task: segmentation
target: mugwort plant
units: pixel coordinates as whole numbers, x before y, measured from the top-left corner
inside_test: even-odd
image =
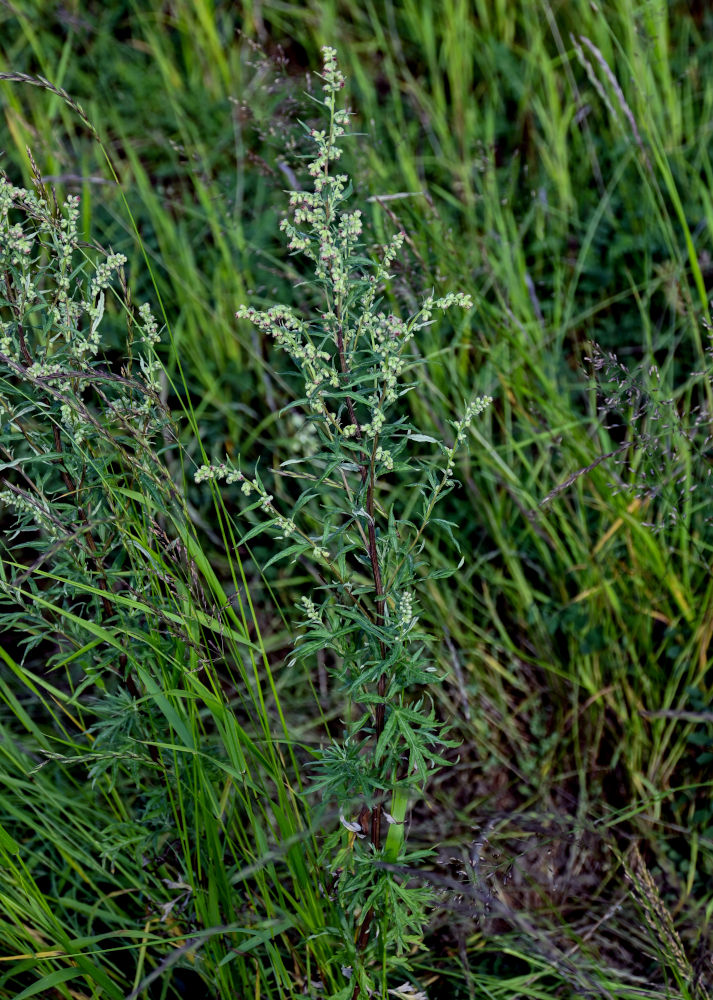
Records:
[[[325,47],[322,73],[324,128],[308,130],[316,152],[308,167],[312,189],[291,192],[288,216],[280,223],[290,252],[308,260],[318,308],[308,317],[281,303],[263,311],[243,305],[236,314],[273,340],[297,367],[304,385],[303,396],[294,405],[303,411],[318,445],[307,456],[287,460],[278,472],[296,477],[303,490],[291,510],[279,510],[265,478],[256,471],[249,476],[230,462],[201,466],[194,479],[239,483],[248,503],[243,510],[260,515],[242,541],[268,530],[279,546],[271,562],[284,558],[312,560],[323,584],[313,596],[302,597],[295,657],[311,667],[319,650],[330,650],[335,689],[345,699],[343,736],[327,743],[315,755],[311,791],[337,810],[342,823],[324,835],[324,892],[335,895],[342,922],[340,947],[336,953],[346,980],[334,999],[383,995],[387,967],[395,956],[400,970],[407,968],[406,956],[421,940],[432,890],[412,878],[416,867],[430,852],[408,848],[405,830],[408,809],[436,770],[447,763],[443,752],[454,745],[435,710],[431,690],[444,679],[427,655],[429,637],[420,630],[416,591],[423,580],[434,577],[424,558],[424,536],[430,524],[450,532],[451,525],[435,516],[436,507],[455,486],[456,450],[466,443],[469,425],[492,400],[480,395],[467,404],[447,444],[417,430],[410,422],[402,402],[418,376],[413,340],[440,312],[473,307],[469,294],[426,295],[416,313],[405,318],[387,308],[385,296],[391,267],[403,252],[405,232],[397,232],[374,261],[365,255],[361,210],[346,208],[353,190],[349,178],[336,170],[351,118],[338,99],[345,82],[333,48]],[[412,485],[421,496],[415,514],[402,515],[387,479]],[[425,445],[438,454],[421,458],[418,447]]]
[[[25,650],[45,641],[55,647],[48,664],[61,663],[71,650],[70,662],[80,661],[93,678],[111,672],[132,699],[140,690],[126,656],[126,627],[116,628],[123,640],[108,645],[100,668],[93,656],[75,652],[86,647],[85,620],[127,626],[133,617],[115,596],[127,588],[126,539],[121,529],[136,488],[166,493],[166,480],[156,449],[169,422],[159,396],[161,367],[157,357],[158,325],[147,303],[134,310],[122,272],[126,257],[83,242],[79,234],[79,197],[69,194],[62,204],[45,185],[31,156],[35,191],[15,186],[0,172],[0,508],[6,529],[0,552],[0,626],[22,628]],[[107,359],[103,337],[111,295],[121,304],[126,328],[123,363],[114,365]],[[135,587],[146,583],[133,575]]]

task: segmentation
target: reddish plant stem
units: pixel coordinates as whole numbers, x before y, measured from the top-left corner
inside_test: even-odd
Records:
[[[368,520],[368,550],[375,590],[375,621],[377,628],[382,628],[384,620],[385,598],[379,561],[374,514],[374,487],[375,483],[373,458],[362,452],[360,470],[362,485],[368,480],[366,509]],[[379,679],[377,687],[378,695],[382,699],[376,706],[374,717],[374,741],[376,746],[383,732],[385,720],[385,697],[388,678],[384,672]],[[381,828],[382,806],[379,801],[371,811],[370,840],[376,852],[381,848]],[[363,951],[367,945],[375,911],[371,908],[364,917],[359,927],[356,944],[359,951]],[[342,374],[348,378],[349,370],[346,359],[342,327],[338,323],[337,330],[337,344]],[[362,441],[362,435],[351,397],[347,396],[346,401],[347,409],[358,441]],[[386,648],[382,640],[378,640],[382,660],[386,660]],[[358,1000],[360,989],[357,981],[351,1000]]]

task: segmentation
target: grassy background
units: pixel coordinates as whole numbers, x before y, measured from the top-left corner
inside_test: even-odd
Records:
[[[424,589],[423,610],[450,678],[442,706],[464,745],[413,817],[412,836],[441,846],[434,878],[443,889],[418,981],[430,997],[693,996],[709,974],[713,817],[710,795],[711,610],[709,496],[709,286],[713,282],[712,21],[705,4],[518,0],[263,3],[54,4],[24,0],[0,11],[0,71],[41,75],[79,100],[102,140],[101,148],[60,96],[19,82],[2,83],[2,166],[15,181],[30,179],[25,146],[61,191],[81,191],[85,234],[127,254],[134,300],[160,297],[171,332],[166,344],[167,392],[189,463],[226,452],[276,466],[293,452],[300,428],[278,414],[295,387],[269,346],[233,319],[238,304],[302,301],[298,276],[275,235],[288,189],[301,168],[302,130],[320,44],[337,47],[360,132],[346,161],[376,243],[402,224],[410,236],[394,289],[401,302],[413,303],[423,289],[471,291],[478,303],[473,320],[426,331],[418,347],[429,362],[411,405],[421,426],[443,430],[473,392],[492,394],[496,402],[477,424],[447,516],[457,523],[465,564],[446,587]],[[106,858],[95,850],[114,823],[143,824],[127,773],[102,793],[61,762],[28,777],[38,747],[50,747],[62,718],[40,657],[5,653],[2,825],[26,850],[7,881],[3,948],[26,959],[0,963],[0,995],[10,997],[42,980],[43,995],[123,996],[171,954],[176,960],[141,995],[309,995],[310,961],[319,962],[319,946],[302,942],[329,922],[296,849],[311,821],[292,794],[310,747],[338,713],[318,663],[313,677],[295,676],[285,667],[291,605],[311,580],[300,566],[263,576],[268,549],[235,552],[229,529],[238,494],[219,504],[189,482],[186,501],[200,559],[214,569],[213,598],[246,600],[245,633],[259,648],[253,662],[237,649],[232,660],[244,669],[222,721],[202,687],[172,705],[198,728],[181,736],[195,750],[209,705],[212,736],[240,772],[236,742],[259,769],[258,786],[233,804],[230,846],[205,845],[209,873],[190,871],[190,829],[214,812],[215,776],[191,762],[182,778],[197,804],[173,803],[173,821],[186,840],[150,879],[127,838]],[[192,958],[170,947],[192,931],[238,923],[252,928],[250,946],[215,932]],[[192,880],[194,905],[159,924],[155,907],[173,897],[160,877]],[[447,567],[459,556],[446,536],[431,541],[431,562]],[[241,683],[264,729],[254,733]],[[37,956],[59,949],[79,963]],[[164,705],[163,717],[174,734],[178,723]],[[121,960],[110,950],[126,936]]]

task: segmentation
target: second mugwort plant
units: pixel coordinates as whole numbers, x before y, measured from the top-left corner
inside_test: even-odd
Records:
[[[430,852],[410,850],[405,839],[406,812],[436,770],[445,764],[444,751],[454,745],[436,714],[430,690],[443,679],[426,654],[430,637],[421,633],[415,591],[429,573],[423,555],[426,528],[433,524],[450,533],[451,525],[433,516],[436,506],[453,488],[456,449],[465,444],[470,423],[492,400],[482,395],[468,403],[448,445],[420,432],[410,423],[400,402],[413,386],[415,335],[451,307],[472,308],[469,294],[426,295],[420,308],[406,319],[386,309],[384,297],[392,265],[401,255],[405,234],[399,231],[374,260],[364,254],[362,212],[345,208],[352,192],[348,176],[335,170],[351,116],[337,101],[345,82],[333,49],[325,46],[322,78],[325,128],[308,130],[317,152],[308,169],[312,188],[290,193],[290,213],[281,224],[290,251],[309,259],[320,307],[308,318],[282,303],[262,311],[243,305],[236,314],[270,337],[290,357],[304,381],[304,396],[293,405],[302,409],[319,446],[281,470],[300,481],[303,491],[290,511],[280,511],[260,474],[248,475],[230,463],[203,465],[194,478],[239,483],[248,503],[243,510],[261,515],[242,541],[268,530],[280,545],[272,561],[283,558],[312,560],[323,583],[313,597],[303,597],[295,656],[311,666],[319,650],[330,650],[334,685],[345,700],[343,736],[317,751],[311,788],[341,815],[341,824],[324,837],[325,891],[335,894],[343,926],[335,960],[341,963],[345,983],[334,998],[367,997],[386,990],[386,975],[377,983],[378,971],[396,960],[401,971],[407,967],[406,954],[421,941],[432,891],[405,876]],[[414,486],[421,496],[415,513],[407,517],[396,511],[398,495],[383,486],[387,476]],[[419,444],[439,449],[440,458],[421,458],[414,453]]]

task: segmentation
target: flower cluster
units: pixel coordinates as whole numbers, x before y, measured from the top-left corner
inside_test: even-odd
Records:
[[[0,494],[0,504],[12,509],[18,514],[28,516],[38,527],[42,529],[48,538],[59,538],[65,535],[60,522],[54,518],[47,502],[39,498],[29,497],[18,491],[2,490]]]
[[[26,232],[20,224],[10,224],[9,217],[10,212],[20,204],[28,203],[32,206],[35,197],[29,192],[13,186],[4,175],[0,175],[0,225],[3,236],[0,246],[0,266],[4,268],[9,265],[15,267],[21,266],[24,258],[28,257],[31,253],[35,242],[34,234]],[[46,204],[42,203],[42,207],[46,208]]]
[[[385,471],[389,472],[393,470],[394,466],[393,456],[390,451],[386,450],[382,446],[378,446],[375,453],[375,461],[383,464]]]
[[[307,325],[294,314],[288,307],[277,305],[261,313],[252,307],[240,306],[235,317],[248,320],[258,329],[272,337],[280,348],[286,352],[305,374],[305,392],[315,413],[326,413],[322,397],[324,386],[339,387],[339,377],[331,362],[331,355],[327,352],[316,348],[310,338]]]
[[[306,595],[301,598],[300,603],[305,612],[307,621],[314,625],[322,625],[322,617],[313,600]]]
[[[327,97],[333,96],[343,88],[345,84],[345,79],[337,64],[337,53],[335,49],[325,45],[322,49],[323,59],[323,72],[321,76],[324,82],[324,91]]]
[[[257,505],[263,511],[271,515],[273,525],[283,538],[289,538],[297,529],[294,520],[283,516],[276,510],[273,504],[274,497],[267,492],[258,478],[252,479],[246,478],[240,470],[224,462],[219,464],[209,464],[200,466],[194,473],[194,481],[198,484],[208,481],[223,481],[229,485],[240,481],[242,493],[247,497],[255,493],[257,497]]]
[[[375,309],[379,289],[390,278],[389,269],[402,251],[406,234],[398,232],[382,250],[381,260],[365,273],[363,257],[359,245],[363,227],[361,210],[341,211],[349,191],[349,178],[342,173],[330,174],[330,164],[341,156],[339,142],[346,134],[350,116],[345,109],[335,109],[335,96],[345,82],[337,67],[334,49],[324,48],[325,105],[329,113],[329,129],[309,129],[309,135],[316,146],[316,156],[307,169],[314,180],[313,190],[292,191],[289,201],[290,215],[282,220],[280,228],[286,234],[288,250],[301,254],[313,263],[316,284],[323,286],[327,307],[318,327],[312,327],[286,306],[276,305],[262,312],[242,305],[235,314],[269,335],[298,365],[305,375],[305,393],[313,413],[337,423],[336,416],[327,404],[331,393],[342,395],[341,373],[365,348],[373,353],[375,362],[369,369],[370,391],[364,413],[358,425],[351,421],[340,427],[342,436],[378,439],[387,421],[387,412],[400,396],[399,384],[408,362],[406,350],[417,330],[429,324],[436,309],[444,311],[454,306],[470,310],[472,302],[470,295],[452,292],[441,298],[427,297],[418,312],[408,320]],[[350,289],[358,284],[363,290],[356,302],[350,301]],[[388,472],[394,465],[385,457],[384,465]],[[323,348],[332,341],[333,353]],[[312,341],[317,336],[321,347],[317,348]]]
[[[414,626],[418,620],[414,611],[414,599],[412,591],[405,591],[400,594],[396,603],[395,618],[395,623],[398,631],[401,638],[404,638],[407,634]]]
[[[239,470],[229,466],[225,462],[218,465],[203,465],[198,468],[194,474],[194,480],[196,484],[212,480],[218,481],[223,480],[228,484],[244,480],[243,474]],[[247,486],[247,493],[250,493],[250,484],[247,480],[244,486]]]
[[[447,460],[446,475],[449,480],[454,470],[455,455],[459,447],[466,442],[468,428],[476,416],[485,410],[492,402],[492,396],[482,396],[474,399],[467,405],[461,420],[454,424],[456,435],[454,445],[450,448],[444,449]]]
[[[82,400],[93,378],[93,367],[101,351],[101,325],[105,315],[106,297],[118,281],[127,259],[121,254],[96,252],[90,255],[78,236],[80,199],[69,194],[60,207],[50,205],[44,195],[13,186],[4,175],[0,175],[0,271],[4,277],[0,294],[0,355],[34,382],[61,393],[60,418],[78,444],[91,432]],[[118,378],[109,396],[104,392],[111,413],[126,426],[131,423],[145,431],[155,415],[160,366],[154,349],[159,340],[158,326],[147,304],[129,317],[130,329],[139,328],[143,352],[139,359],[143,379]]]

